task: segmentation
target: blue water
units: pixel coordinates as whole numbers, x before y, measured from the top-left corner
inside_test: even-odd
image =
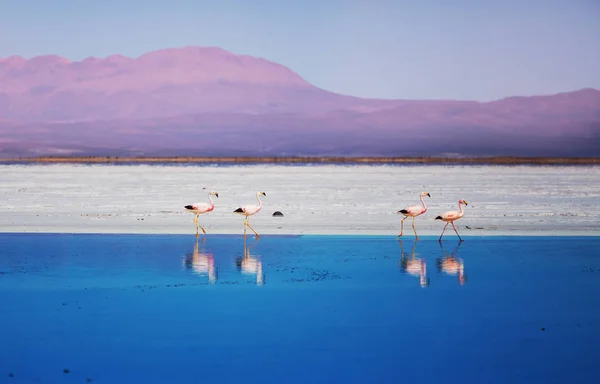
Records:
[[[286,383],[398,383],[402,382],[477,383],[600,383],[600,237],[466,237],[461,245],[450,235],[440,247],[436,237],[424,238],[415,243],[410,237],[400,242],[392,237],[364,236],[263,236],[259,241],[249,237],[245,245],[241,236],[208,236],[196,244],[195,236],[24,234],[0,234],[0,383],[176,383],[235,382]]]

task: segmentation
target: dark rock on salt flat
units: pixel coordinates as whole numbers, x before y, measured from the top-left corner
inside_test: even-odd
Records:
[[[278,211],[276,211],[271,215],[274,217],[282,217],[284,216],[282,212]]]

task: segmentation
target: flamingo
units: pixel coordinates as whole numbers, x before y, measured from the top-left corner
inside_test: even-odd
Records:
[[[403,226],[404,222],[408,217],[412,217],[412,227],[414,231],[417,241],[418,237],[415,227],[415,217],[419,216],[427,211],[427,207],[425,201],[424,203],[423,197],[426,196],[431,197],[428,192],[422,192],[420,195],[420,200],[423,206],[416,205],[408,207],[397,212],[398,214],[402,214],[405,216],[401,222],[401,231],[398,237],[401,237],[403,234]]]
[[[244,224],[244,237],[246,237],[246,227],[250,228],[255,234],[258,239],[261,236],[249,225],[249,217],[259,212],[262,208],[262,201],[260,200],[260,196],[266,196],[266,192],[257,192],[256,197],[259,205],[246,205],[242,207],[237,208],[234,212],[236,214],[245,215]]]
[[[463,209],[462,204],[467,205],[469,204],[466,201],[461,199],[458,203],[459,211],[449,211],[445,212],[441,215],[436,217],[435,220],[441,220],[447,223],[446,224],[443,229],[442,233],[439,239],[440,242],[446,228],[448,224],[452,224],[452,226],[461,242],[463,241],[456,229],[454,222],[462,217],[463,217],[464,213]]]
[[[206,234],[206,230],[201,226],[199,224],[198,219],[200,214],[211,212],[214,208],[214,203],[211,198],[212,194],[218,198],[218,192],[212,191],[208,193],[209,203],[202,202],[194,203],[190,205],[186,205],[184,208],[189,212],[195,214],[194,221],[196,225],[196,236],[198,236],[198,227],[202,229],[203,233]]]

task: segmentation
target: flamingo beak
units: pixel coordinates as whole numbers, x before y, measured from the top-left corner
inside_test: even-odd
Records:
[[[218,193],[215,193],[215,195],[218,199],[219,196]]]
[[[431,197],[429,193],[426,194],[428,195],[426,196]]]
[[[468,204],[465,200],[464,203],[465,205],[469,205]]]

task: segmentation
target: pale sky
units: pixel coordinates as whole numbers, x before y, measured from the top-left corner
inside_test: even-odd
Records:
[[[72,60],[120,54],[135,57],[152,50],[192,45],[221,47],[232,52],[260,57],[285,65],[316,86],[333,92],[363,97],[417,99],[462,99],[486,101],[516,95],[549,94],[589,87],[600,89],[600,0],[415,0],[411,1],[393,0],[212,0],[0,0],[0,58],[18,54],[27,58],[44,54],[57,54]]]

